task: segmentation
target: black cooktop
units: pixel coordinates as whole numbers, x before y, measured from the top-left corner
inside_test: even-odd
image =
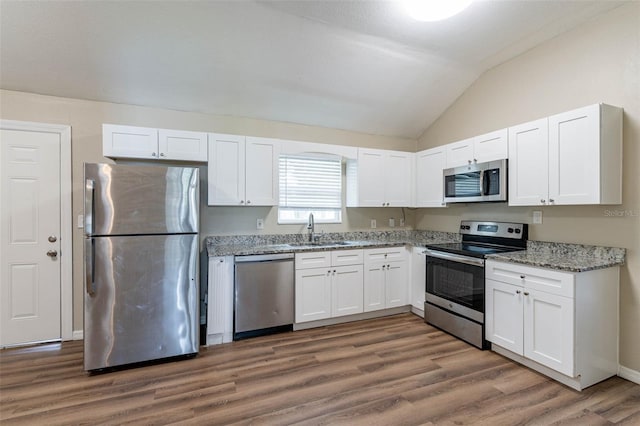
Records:
[[[522,250],[526,249],[522,247],[504,246],[500,246],[496,245],[465,242],[461,242],[459,243],[452,243],[432,244],[426,245],[427,249],[456,254],[480,258],[484,258],[486,255],[505,252]]]

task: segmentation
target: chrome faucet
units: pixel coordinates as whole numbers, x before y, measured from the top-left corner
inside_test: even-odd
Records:
[[[307,228],[309,232],[309,234],[308,238],[309,242],[314,242],[316,238],[314,234],[315,232],[315,226],[314,217],[313,213],[310,213],[309,215]]]

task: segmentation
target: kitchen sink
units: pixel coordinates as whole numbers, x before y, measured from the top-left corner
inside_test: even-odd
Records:
[[[315,241],[313,242],[307,242],[289,243],[286,245],[293,247],[302,247],[313,246],[317,247],[338,246],[346,246],[354,244],[354,242],[348,241]]]

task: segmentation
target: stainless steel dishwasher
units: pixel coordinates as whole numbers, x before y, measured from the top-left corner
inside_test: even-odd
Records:
[[[294,319],[294,253],[282,253],[280,254],[239,256],[235,256],[235,295],[234,318],[234,340],[277,332],[292,330]]]

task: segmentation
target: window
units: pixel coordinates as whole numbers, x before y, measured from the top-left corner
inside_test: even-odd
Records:
[[[342,179],[341,158],[336,156],[302,155],[282,155],[279,160],[279,200],[278,223],[306,223],[310,212],[314,214],[315,223],[341,223],[342,201]]]

